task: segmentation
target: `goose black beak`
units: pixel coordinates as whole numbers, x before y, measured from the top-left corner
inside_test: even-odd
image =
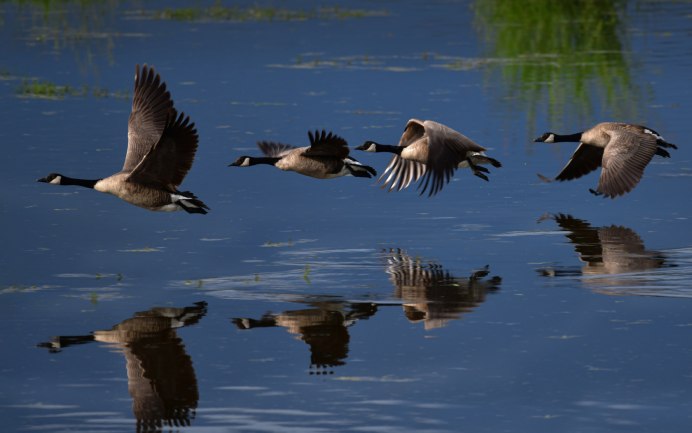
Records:
[[[35,181],[39,182],[47,183],[49,182],[46,177],[42,177],[44,178],[40,178]]]

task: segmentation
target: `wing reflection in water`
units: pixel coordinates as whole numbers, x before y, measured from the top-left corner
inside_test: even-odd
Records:
[[[186,352],[181,339],[177,336],[176,328],[192,325],[198,322],[206,313],[206,302],[199,302],[189,307],[181,308],[153,308],[147,311],[135,313],[133,317],[125,320],[108,330],[99,330],[83,336],[56,336],[49,342],[38,344],[54,352],[59,352],[68,346],[96,341],[107,343],[120,349],[126,358],[128,382],[128,390],[133,399],[133,412],[137,422],[137,432],[160,431],[163,426],[188,426],[194,417],[199,397],[196,378],[191,359]]]
[[[646,250],[643,242],[639,235],[631,229],[623,226],[592,227],[589,222],[563,214],[549,215],[566,234],[584,264],[580,267],[549,267],[538,269],[539,274],[547,277],[574,276],[582,277],[583,283],[609,294],[645,294],[640,290],[646,286],[653,287],[658,279],[650,272],[660,268],[673,267],[662,252]]]
[[[412,322],[423,322],[425,329],[431,329],[443,327],[451,320],[460,319],[461,315],[471,311],[481,303],[485,301],[486,294],[497,291],[502,280],[498,275],[485,280],[490,271],[488,266],[472,272],[470,276],[465,278],[455,277],[440,265],[434,262],[411,257],[399,249],[384,250],[387,266],[386,270],[395,289],[395,296],[403,301],[404,314]]]
[[[377,311],[377,305],[369,302],[346,302],[332,300],[305,302],[313,308],[297,310],[291,310],[276,314],[272,313],[267,313],[259,319],[241,318],[232,319],[233,323],[240,329],[249,329],[261,327],[284,327],[292,334],[309,345],[311,354],[310,361],[310,374],[332,374],[333,370],[328,368],[344,365],[348,354],[350,337],[347,328],[352,325],[358,320],[366,319],[374,315]]]

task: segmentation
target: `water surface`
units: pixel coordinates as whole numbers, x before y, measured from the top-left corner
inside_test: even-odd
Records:
[[[210,2],[122,2],[0,2],[0,35],[4,41],[0,72],[0,137],[5,155],[0,210],[4,223],[0,286],[4,316],[0,403],[5,431],[242,431],[359,432],[689,431],[692,400],[691,300],[692,268],[690,115],[691,29],[692,6],[687,2],[551,2],[534,0],[514,9],[506,2],[302,2],[245,2],[234,6]],[[327,129],[346,138],[353,148],[367,139],[395,143],[411,117],[436,119],[473,138],[504,164],[485,182],[462,170],[435,198],[419,197],[414,188],[388,194],[369,180],[352,177],[320,181],[266,167],[226,167],[241,154],[255,154],[258,139],[307,145],[307,130]],[[197,159],[182,188],[193,191],[213,209],[207,216],[148,212],[93,191],[35,183],[52,170],[87,179],[119,171],[124,153],[134,69],[136,63],[154,64],[169,87],[177,108],[192,116],[201,136]],[[588,193],[598,182],[595,174],[567,183],[543,184],[535,174],[556,175],[574,150],[574,144],[547,145],[531,141],[543,131],[573,133],[605,119],[650,125],[679,147],[669,159],[655,158],[634,192],[612,201]],[[382,172],[389,156],[354,152],[352,156]]]

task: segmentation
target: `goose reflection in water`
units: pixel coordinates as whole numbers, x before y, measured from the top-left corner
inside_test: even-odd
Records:
[[[472,272],[470,276],[465,278],[456,277],[440,265],[431,261],[425,261],[419,258],[413,258],[401,249],[384,250],[385,257],[387,264],[386,270],[395,289],[395,296],[403,301],[404,312],[409,321],[416,323],[422,321],[426,330],[443,327],[451,320],[460,319],[462,314],[470,312],[485,300],[487,294],[497,291],[501,282],[501,278],[496,276],[486,279],[490,272],[488,266]]]
[[[369,302],[355,303],[332,300],[305,302],[313,308],[297,310],[291,310],[276,314],[270,313],[263,315],[260,319],[242,318],[231,319],[233,323],[240,329],[248,329],[264,327],[284,327],[298,339],[303,341],[310,346],[310,374],[333,374],[332,367],[344,365],[348,354],[350,337],[347,328],[357,321],[369,318],[377,312],[377,305]]]
[[[133,412],[137,422],[137,432],[147,432],[160,431],[165,426],[188,426],[194,417],[199,397],[196,378],[191,359],[186,352],[181,339],[177,336],[176,328],[192,325],[198,322],[206,313],[206,302],[200,302],[186,308],[153,308],[147,311],[139,312],[108,330],[99,330],[83,336],[56,336],[49,342],[38,344],[54,353],[72,345],[88,343],[94,341],[108,343],[120,349],[126,358],[128,381],[128,389],[133,399]]]
[[[620,226],[592,227],[589,222],[563,214],[545,216],[540,219],[553,219],[566,234],[584,264],[580,267],[549,267],[538,269],[540,275],[548,277],[571,276],[582,276],[584,283],[605,290],[611,295],[622,289],[626,292],[639,293],[642,286],[650,286],[655,283],[655,278],[640,274],[666,267],[673,267],[662,252],[647,250],[640,236],[630,228]]]

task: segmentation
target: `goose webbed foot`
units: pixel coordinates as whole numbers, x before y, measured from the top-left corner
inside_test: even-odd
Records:
[[[480,172],[474,171],[473,174],[478,177],[486,181],[489,181],[489,177],[484,174]]]
[[[590,188],[589,191],[591,193],[596,196],[602,196],[603,194],[603,193]]]

